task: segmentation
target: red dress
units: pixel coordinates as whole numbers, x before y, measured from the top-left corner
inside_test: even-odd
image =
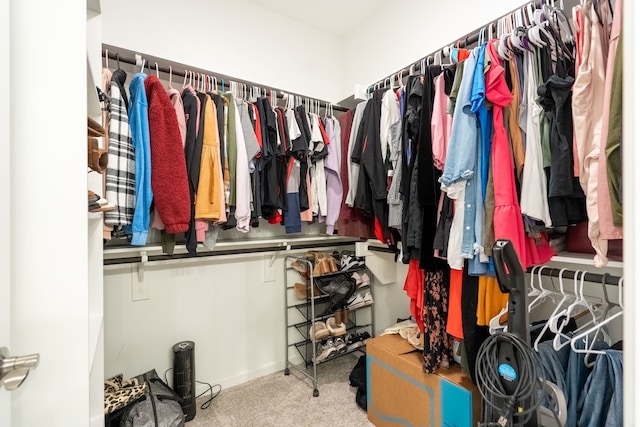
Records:
[[[493,104],[493,122],[494,132],[492,140],[491,155],[492,168],[494,176],[494,193],[495,199],[494,222],[494,229],[495,239],[507,239],[511,241],[521,263],[525,270],[527,262],[526,254],[527,254],[523,221],[514,179],[514,166],[503,118],[503,108],[510,104],[512,97],[504,76],[504,70],[498,57],[493,40],[487,44],[486,52],[491,56],[491,65],[485,76],[486,99]]]

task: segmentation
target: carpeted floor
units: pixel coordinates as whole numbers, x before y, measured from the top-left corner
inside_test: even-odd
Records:
[[[212,426],[229,427],[280,426],[329,427],[345,427],[374,426],[367,419],[367,413],[355,404],[355,388],[350,387],[348,377],[361,353],[355,352],[318,365],[318,381],[319,397],[312,397],[313,386],[311,381],[295,369],[291,369],[291,374],[286,376],[280,371],[222,391],[213,401],[209,409],[201,410],[200,405],[207,399],[199,398],[197,415],[186,427],[208,427]]]

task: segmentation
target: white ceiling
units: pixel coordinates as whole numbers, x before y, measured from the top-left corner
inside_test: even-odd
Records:
[[[346,35],[350,30],[383,5],[388,4],[388,0],[325,0],[321,2],[313,2],[297,0],[247,0],[253,3],[308,26],[313,27],[326,33],[339,37]]]

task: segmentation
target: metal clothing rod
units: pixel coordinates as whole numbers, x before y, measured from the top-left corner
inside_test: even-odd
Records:
[[[374,252],[378,252],[389,253],[397,254],[400,253],[400,250],[395,248],[384,247],[372,246],[367,246],[367,250]]]
[[[470,47],[477,43],[480,37],[481,32],[493,24],[495,29],[497,26],[497,22],[506,17],[513,14],[518,11],[524,10],[529,4],[535,5],[540,3],[540,0],[529,2],[507,13],[485,25],[474,30],[446,45],[442,48],[438,49],[403,68],[368,86],[367,90],[379,87],[386,87],[386,82],[397,76],[408,76],[413,68],[419,66],[425,60],[428,64],[430,59],[433,61],[437,54],[441,54],[443,59],[448,56],[452,48],[457,46],[464,48]],[[552,0],[555,3],[563,0]]]
[[[537,267],[533,273],[530,268],[526,273],[535,274],[540,274],[541,276],[558,277],[562,270],[562,278],[569,279],[573,279],[576,277],[582,280],[582,273],[581,271],[553,268],[542,268],[540,271]],[[608,274],[608,273],[603,274],[586,272],[584,275],[584,281],[596,283],[603,283],[610,285],[618,285],[621,277]]]
[[[286,95],[290,95],[314,102],[318,102],[320,107],[324,109],[328,106],[331,106],[333,110],[344,112],[348,111],[348,108],[334,104],[327,101],[298,94],[244,80],[179,63],[150,55],[135,52],[122,48],[104,44],[102,46],[102,57],[105,58],[108,51],[108,59],[118,61],[136,66],[141,66],[141,60],[145,59],[145,67],[148,67],[151,73],[156,71],[156,64],[159,72],[176,77],[185,77],[185,70],[191,72],[194,78],[198,74],[215,77],[218,84],[224,83],[226,88],[230,88],[232,82],[242,84],[247,86],[247,88],[256,87],[267,91],[267,95],[271,91],[276,93],[277,98],[284,99]],[[140,59],[135,57],[138,55]]]
[[[171,255],[166,254],[158,255],[150,255],[146,258],[148,262],[155,261],[161,261],[198,258],[231,255],[249,254],[269,252],[275,252],[329,246],[344,246],[353,245],[355,242],[347,241],[341,241],[339,242],[321,242],[292,244],[288,246],[273,246],[258,248],[229,249],[199,252],[192,256],[187,253],[182,253]],[[106,266],[128,264],[133,264],[142,262],[142,256],[130,256],[132,257],[108,258],[103,260],[103,265]]]

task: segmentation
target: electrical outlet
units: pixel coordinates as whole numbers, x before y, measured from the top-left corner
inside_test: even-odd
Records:
[[[138,301],[147,300],[151,299],[151,283],[147,280],[139,280],[138,276],[132,273],[131,288],[132,302]]]

